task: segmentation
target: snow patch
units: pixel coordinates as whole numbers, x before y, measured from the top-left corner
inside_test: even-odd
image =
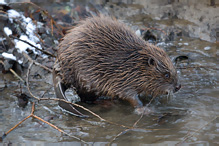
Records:
[[[2,5],[7,4],[4,0],[0,0],[0,4],[4,4]]]
[[[18,60],[18,63],[21,64],[24,62],[22,60]]]
[[[6,40],[6,38],[0,38],[0,42]]]
[[[9,27],[4,27],[4,31],[7,36],[11,35],[12,33],[11,29],[7,28]]]
[[[19,18],[22,23],[23,26],[25,26],[26,30],[25,34],[22,35],[18,38],[25,41],[39,48],[40,49],[42,49],[41,45],[36,43],[39,42],[39,38],[35,35],[36,26],[33,22],[31,18],[25,16],[16,11],[11,9],[11,10],[6,11],[8,12],[9,19],[13,24],[13,19],[15,18]],[[38,54],[34,47],[31,46],[24,42],[14,39],[15,44],[15,48],[17,48],[19,53],[24,52],[22,51],[26,52],[26,48],[27,50],[28,48],[34,52],[36,54]],[[9,28],[5,27],[4,30],[7,35],[13,34],[12,33],[12,32]]]
[[[13,18],[16,18],[21,16],[20,13],[19,13],[16,11],[12,9],[11,9],[7,11],[10,22],[13,23]]]
[[[9,53],[4,52],[3,51],[2,56],[7,59],[16,60],[16,58],[13,54],[9,54]]]
[[[32,50],[34,50],[32,51],[36,54],[38,54],[35,50],[35,48],[31,46],[26,43],[15,39],[14,42],[15,40],[15,48],[17,48],[19,53],[22,53],[24,51],[25,53],[27,48],[28,50],[28,48]],[[21,34],[20,39],[26,41],[35,46],[41,49],[41,45],[40,44],[36,44],[33,40],[30,40],[26,35],[22,35]]]

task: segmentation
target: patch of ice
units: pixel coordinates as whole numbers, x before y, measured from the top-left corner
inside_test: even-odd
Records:
[[[4,31],[7,36],[11,35],[12,33],[11,29],[7,28],[9,27],[4,27]]]
[[[208,46],[203,49],[205,50],[210,50],[211,48],[212,47]]]
[[[184,45],[188,46],[189,44],[188,43],[184,43]]]
[[[9,53],[4,52],[3,51],[2,56],[7,59],[16,60],[16,58],[13,54],[9,54]]]
[[[182,39],[179,40],[182,41]]]
[[[179,46],[182,46],[182,43],[178,43]]]

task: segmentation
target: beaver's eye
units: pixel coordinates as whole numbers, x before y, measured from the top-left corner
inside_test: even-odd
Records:
[[[155,62],[153,58],[149,58],[148,61],[149,66],[154,66],[155,64]]]
[[[170,78],[170,74],[169,73],[165,73],[165,78]]]

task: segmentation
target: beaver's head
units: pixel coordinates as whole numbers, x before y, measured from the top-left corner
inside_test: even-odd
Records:
[[[176,92],[181,88],[181,84],[179,82],[177,73],[175,68],[169,57],[164,50],[152,45],[148,44],[147,45],[147,49],[142,49],[139,53],[141,57],[139,58],[141,63],[140,71],[141,69],[142,76],[141,80],[144,81],[143,86],[145,92],[154,96],[161,94],[168,94]]]

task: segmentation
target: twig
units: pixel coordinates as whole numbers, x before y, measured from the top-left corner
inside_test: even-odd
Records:
[[[12,69],[9,69],[11,73],[12,73],[20,80],[24,83],[26,82]]]
[[[134,123],[132,127],[125,127],[128,128],[124,130],[118,134],[112,139],[108,145],[111,145],[114,140],[115,142],[115,139],[122,135],[123,134],[124,134],[129,131],[134,129],[138,129],[139,128],[135,128],[138,123],[142,118],[143,117],[147,107],[149,106],[156,96],[153,96],[153,97],[144,109],[144,110],[139,119]]]
[[[28,116],[21,121],[13,127],[2,136],[4,138],[12,131],[26,120],[32,116],[30,115]]]
[[[49,68],[37,62],[30,57],[24,52],[21,53],[29,60],[29,61],[34,63],[34,64],[39,66],[50,72],[52,72],[52,69]]]
[[[68,104],[72,104],[72,105],[80,108],[90,113],[101,120],[102,121],[107,121],[101,117],[88,109],[78,104],[70,102],[71,101],[67,101],[63,99],[55,98],[39,98],[39,100],[49,100],[60,101],[68,103]]]
[[[48,89],[42,94],[40,98],[43,98],[46,93],[50,90],[50,88]]]
[[[207,123],[201,127],[191,134],[186,134],[188,135],[184,136],[184,139],[176,144],[176,145],[180,145],[187,140],[192,137],[197,133],[199,132],[205,127],[211,123],[219,117],[219,116],[217,116],[215,117]]]
[[[126,133],[132,129],[127,129],[123,131],[116,135],[108,144],[108,146],[110,146],[111,145],[113,141],[117,140],[115,139],[122,135]]]
[[[142,118],[143,117],[147,107],[149,106],[156,96],[153,96],[153,97],[144,109],[144,110],[140,117],[133,125],[134,126],[127,128],[126,126],[127,129],[124,130],[118,134],[112,139],[108,145],[111,145],[114,140],[115,142],[115,139],[122,135],[123,134],[124,134],[130,130],[137,129],[139,128],[135,128],[138,123]]]
[[[28,68],[27,73],[26,82],[27,88],[32,97],[38,100],[38,101],[41,99],[33,95],[31,91],[30,92],[29,83],[29,78],[30,70],[33,64],[33,62],[32,60]]]
[[[5,137],[12,131],[26,120],[31,117],[34,112],[34,103],[32,106],[32,110],[30,115],[25,118],[13,127],[8,131],[5,133],[4,132],[3,139]]]
[[[44,40],[42,40],[38,33],[34,32],[34,33],[36,36],[40,41],[40,42],[44,44],[45,43]]]
[[[17,20],[16,21],[20,22],[18,23],[23,23],[16,17],[10,17]],[[0,14],[0,16],[7,18],[10,18],[6,15],[4,15]],[[8,14],[6,11],[5,14]]]
[[[96,114],[88,109],[78,104],[70,102],[71,101],[67,101],[63,99],[55,98],[37,98],[40,100],[38,101],[43,100],[49,100],[58,101],[67,102],[65,103],[71,104],[76,107],[78,107],[88,112],[94,116],[100,119],[100,120],[105,122],[111,124],[123,127],[124,128],[134,129],[147,130],[155,130],[153,131],[158,130],[170,130],[168,129],[147,129],[139,128],[135,128],[128,126],[123,125],[109,121]]]
[[[89,144],[79,138],[71,135],[62,130],[56,126],[52,124],[47,121],[46,121],[39,117],[35,115],[34,114],[35,109],[35,105],[33,102],[32,106],[32,110],[30,115],[25,118],[13,127],[2,136],[2,140],[4,138],[12,131],[26,120],[31,117],[35,118],[43,122],[44,123],[45,123],[57,130],[62,133],[68,136],[76,139],[86,144]]]
[[[35,115],[33,115],[31,116],[47,124],[60,132],[68,136],[76,139],[84,143],[86,143],[86,142],[77,137],[71,135],[62,130],[56,126],[52,124],[47,121],[46,121],[39,117]]]
[[[52,19],[50,20],[51,26],[51,33],[53,37],[53,23]]]
[[[146,106],[144,109],[144,110],[140,117],[133,125],[134,128],[142,118],[145,112],[147,107],[149,106],[156,96],[153,96],[153,97],[150,101]]]
[[[1,13],[9,14],[7,12],[0,10],[0,14]]]

